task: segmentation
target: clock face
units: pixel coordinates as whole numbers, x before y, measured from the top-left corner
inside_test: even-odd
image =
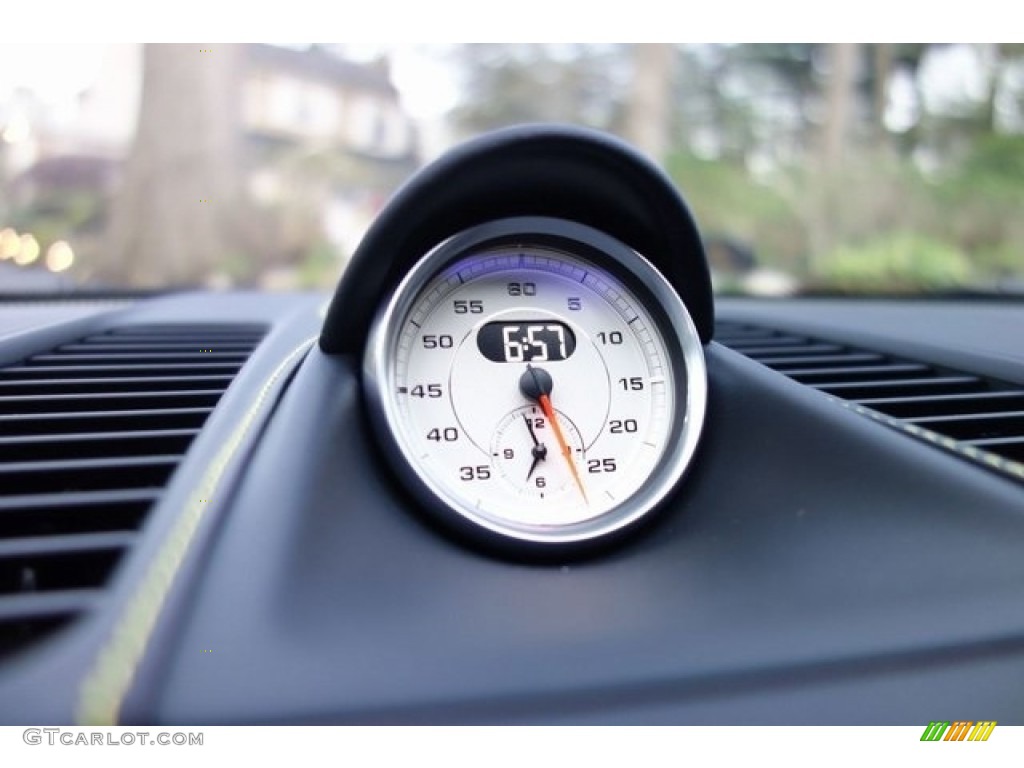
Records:
[[[661,276],[639,255],[617,243],[615,252],[575,239],[520,236],[474,243],[472,237],[445,244],[427,256],[407,277],[376,324],[366,360],[378,427],[410,486],[431,510],[462,528],[471,526],[489,535],[538,545],[588,541],[628,527],[649,512],[677,483],[694,450],[703,418],[706,383],[700,343],[681,302]]]

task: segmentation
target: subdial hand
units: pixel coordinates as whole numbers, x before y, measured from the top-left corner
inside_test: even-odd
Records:
[[[545,460],[547,455],[547,447],[539,441],[536,435],[530,418],[525,413],[523,417],[532,440],[534,444],[531,450],[533,460],[530,466],[526,479],[529,480],[541,460]]]

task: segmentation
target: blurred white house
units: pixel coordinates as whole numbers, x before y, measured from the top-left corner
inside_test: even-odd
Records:
[[[248,188],[256,202],[265,206],[305,205],[305,226],[316,226],[340,253],[349,255],[384,200],[419,164],[416,127],[402,104],[385,58],[368,64],[345,59],[343,50],[333,46],[285,47],[247,43],[242,57],[241,88],[241,117]],[[141,44],[106,44],[90,85],[76,94],[55,102],[23,88],[0,101],[0,176],[8,208],[28,205],[55,192],[91,191],[106,199],[115,185],[133,138],[141,94],[143,57]]]

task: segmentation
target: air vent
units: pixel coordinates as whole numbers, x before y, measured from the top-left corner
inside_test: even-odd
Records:
[[[0,655],[11,653],[68,623],[99,604],[106,582],[126,550],[131,546],[150,509],[215,405],[266,331],[261,325],[129,325],[75,341],[0,370]]]
[[[774,370],[847,403],[860,412],[1024,481],[1024,388],[996,380],[819,339],[737,322],[718,322],[714,340]]]

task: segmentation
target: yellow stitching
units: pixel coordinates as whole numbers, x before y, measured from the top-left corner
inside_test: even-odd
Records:
[[[826,394],[826,399],[860,415],[867,416],[888,426],[939,445],[974,461],[1024,480],[1024,464],[1001,456],[982,448],[961,443],[955,439],[944,436],[925,428],[905,422],[872,409],[845,401]]]
[[[92,669],[81,685],[76,720],[83,725],[116,725],[122,705],[178,569],[183,561],[194,534],[207,507],[203,500],[212,498],[225,470],[253,424],[272,387],[291,364],[295,358],[308,349],[314,339],[310,337],[290,353],[270,375],[251,406],[186,503],[184,513],[177,521],[118,621],[108,642],[100,652]]]

